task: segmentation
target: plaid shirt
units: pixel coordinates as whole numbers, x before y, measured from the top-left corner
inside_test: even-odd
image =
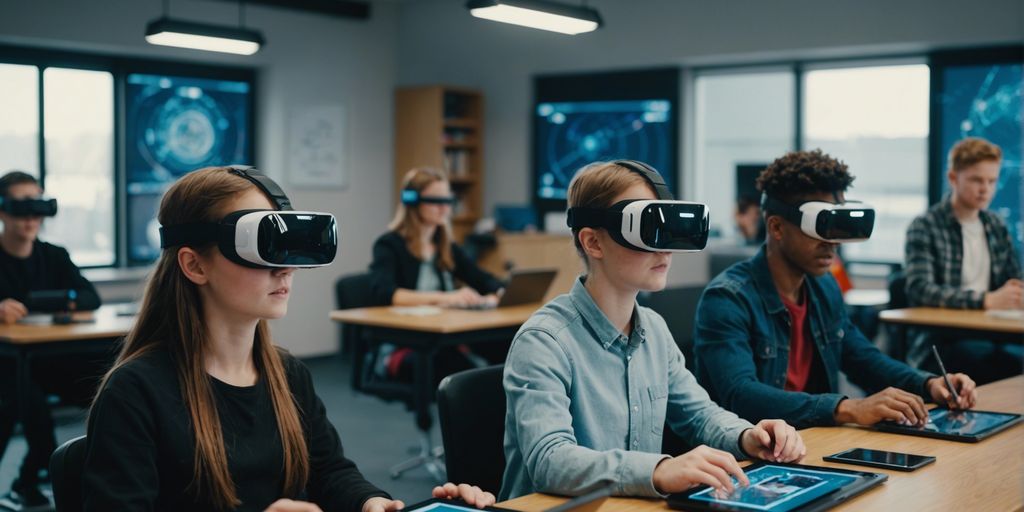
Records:
[[[961,289],[963,246],[961,227],[953,212],[951,201],[948,197],[914,220],[908,230],[906,240],[906,289],[909,302],[913,306],[926,306],[962,309],[982,309],[984,293]],[[990,291],[998,289],[1010,278],[1021,278],[1021,266],[1005,223],[999,216],[983,209],[979,214],[986,236],[991,263],[990,274]]]

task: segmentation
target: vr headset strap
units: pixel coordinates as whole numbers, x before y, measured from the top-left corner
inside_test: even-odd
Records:
[[[579,207],[570,208],[567,214],[567,224],[570,228],[577,229],[586,227],[597,228],[604,228],[617,231],[620,228],[622,220],[622,213],[603,209]]]
[[[160,227],[161,248],[192,245],[201,245],[219,241],[218,235],[222,225],[215,223],[191,223],[169,226]]]
[[[779,215],[793,224],[799,227],[802,221],[802,214],[798,208],[781,201],[762,192],[761,207],[763,212],[767,215]]]
[[[254,167],[248,166],[237,166],[229,166],[232,173],[248,180],[257,186],[262,191],[269,196],[275,204],[278,210],[284,211],[293,210],[289,199],[280,187],[270,178]]]
[[[658,199],[663,200],[674,200],[674,196],[668,188],[662,176],[655,169],[643,162],[632,160],[617,160],[612,163],[626,168],[643,176],[654,188]]]

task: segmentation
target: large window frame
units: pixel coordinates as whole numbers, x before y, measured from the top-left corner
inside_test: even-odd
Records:
[[[256,99],[258,92],[256,68],[217,64],[208,64],[156,59],[149,59],[6,45],[0,45],[0,63],[35,66],[38,72],[39,106],[38,154],[40,183],[45,189],[47,169],[46,159],[44,87],[43,74],[47,68],[61,68],[109,72],[114,79],[113,124],[114,128],[113,147],[114,224],[113,229],[115,243],[114,259],[112,265],[84,266],[80,268],[127,268],[140,265],[132,265],[128,257],[127,236],[125,145],[125,84],[127,75],[135,73],[161,74],[213,79],[243,81],[249,84],[247,131],[253,142],[248,145],[247,162],[257,166],[256,157],[257,124]]]
[[[713,74],[732,74],[759,73],[767,69],[776,71],[787,70],[794,76],[792,124],[793,128],[791,147],[798,151],[806,149],[804,142],[806,135],[804,115],[805,92],[804,88],[806,73],[813,70],[883,66],[890,65],[921,64],[931,66],[930,53],[914,53],[859,57],[808,59],[801,59],[694,67],[688,81],[688,95],[691,102],[696,101],[696,81],[698,77]],[[922,192],[929,205],[933,203],[931,198],[935,195],[932,170],[934,165],[932,151],[927,151],[924,156],[928,173],[923,184],[926,188]],[[855,264],[880,265],[888,267],[899,265],[903,262],[875,259],[858,259],[845,262]],[[697,148],[696,122],[693,122],[694,131],[687,136],[687,143],[694,152]],[[930,107],[928,124],[929,128],[928,147],[930,148],[936,135],[932,131],[934,125]],[[692,172],[696,172],[696,154],[686,159]],[[934,77],[929,94],[929,105],[934,91]],[[695,178],[691,182],[697,185],[705,180]],[[695,106],[689,110],[695,112]]]

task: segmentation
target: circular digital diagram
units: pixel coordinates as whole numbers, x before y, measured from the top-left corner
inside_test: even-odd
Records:
[[[216,99],[203,93],[196,88],[182,87],[162,90],[143,101],[138,110],[139,117],[134,141],[140,155],[154,174],[154,178],[161,181],[172,180],[196,168],[218,163],[225,153],[224,145],[234,140],[237,129]]]
[[[661,171],[668,171],[671,155],[670,105],[668,101],[646,100],[642,101],[606,101],[539,104],[537,112],[539,117],[537,132],[538,195],[543,198],[564,199],[569,184],[575,174],[581,167],[594,161],[626,158],[644,161]],[[671,189],[671,172],[664,174]]]

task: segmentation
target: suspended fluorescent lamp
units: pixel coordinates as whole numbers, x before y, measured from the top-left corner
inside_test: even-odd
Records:
[[[469,0],[466,5],[473,16],[480,18],[566,34],[574,35],[595,30],[601,26],[602,20],[597,10],[584,6],[573,6],[545,0]]]
[[[149,23],[146,32],[146,41],[152,44],[244,55],[251,55],[258,51],[264,42],[262,35],[257,31],[247,29],[178,20],[162,17]]]

